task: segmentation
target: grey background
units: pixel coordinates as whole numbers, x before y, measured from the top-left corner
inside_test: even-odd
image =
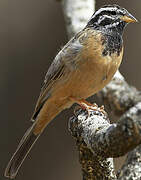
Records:
[[[0,125],[0,179],[7,179],[3,177],[4,169],[22,136],[31,123],[29,120],[35,105],[46,72],[51,62],[59,50],[67,41],[66,30],[60,2],[53,0],[8,0],[0,0],[0,74],[1,72],[0,80],[1,84],[0,93],[1,114]],[[77,150],[74,143],[67,129],[68,119],[72,114],[72,108],[64,112],[51,122],[41,137],[24,163],[17,177],[17,180],[30,180],[28,179],[41,180],[64,180],[81,179],[81,174],[78,161]],[[141,49],[140,43],[141,39],[141,23],[133,24],[128,26],[124,35],[124,40],[125,48],[124,59],[120,69],[126,78],[128,82],[140,89],[141,89],[140,77],[141,75],[140,69],[141,65],[141,61],[140,57]],[[141,0],[128,1],[122,0],[115,1],[97,0],[96,8],[98,9],[101,5],[112,3],[116,3],[128,9],[139,21],[141,18]]]

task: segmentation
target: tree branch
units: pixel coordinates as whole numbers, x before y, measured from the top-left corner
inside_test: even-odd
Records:
[[[76,136],[79,138],[81,137],[87,145],[90,150],[96,155],[101,156],[105,158],[116,157],[122,156],[133,149],[138,145],[141,143],[141,103],[139,103],[134,107],[132,108],[128,111],[122,116],[121,117],[117,123],[111,124],[110,125],[108,117],[99,111],[91,111],[91,116],[88,116],[87,113],[82,113],[82,112],[76,117],[71,118],[70,127],[71,132],[74,137]]]
[[[141,92],[136,89],[135,87],[131,86],[126,82],[124,78],[120,73],[118,70],[117,72],[110,83],[98,93],[98,97],[102,99],[109,108],[111,112],[111,109],[116,115],[120,115],[127,111],[128,110],[132,107],[134,106],[139,102],[141,102]]]
[[[91,111],[90,117],[87,114],[87,112],[79,111],[76,117],[70,118],[69,125],[69,129],[72,135],[76,139],[76,143],[78,147],[80,163],[81,163],[83,174],[84,179],[89,179],[91,176],[91,179],[116,179],[115,173],[113,167],[112,157],[118,157],[123,155],[135,148],[137,145],[141,144],[141,103],[139,103],[134,107],[132,108],[121,117],[117,124],[110,124],[108,117],[99,110],[97,111]]]
[[[106,136],[104,138],[104,133],[108,130],[110,126],[107,116],[98,110],[99,111],[91,111],[91,113],[88,117],[88,113],[81,110],[77,111],[77,116],[70,118],[69,123],[69,129],[73,137],[75,138],[77,147],[78,147],[79,157],[79,161],[81,165],[83,177],[83,180],[97,180],[101,179],[112,180],[116,179],[115,170],[114,172],[113,158],[107,158],[103,156],[103,149],[99,149],[99,146],[100,142],[101,143],[100,147],[102,148],[103,145],[105,140]],[[98,152],[97,149],[98,149],[100,150]],[[96,149],[94,148],[97,147]]]
[[[140,180],[141,178],[141,145],[139,146],[132,151],[128,153],[128,155],[125,163],[121,169],[118,173],[118,180],[126,180],[133,179]]]
[[[83,29],[85,25],[86,25],[88,20],[92,15],[95,9],[95,1],[93,0],[62,0],[62,5],[65,19],[66,23],[68,37],[71,38],[73,36],[82,29]]]

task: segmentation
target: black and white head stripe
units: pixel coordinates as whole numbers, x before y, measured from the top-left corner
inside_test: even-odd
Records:
[[[121,6],[115,5],[108,5],[104,6],[98,10],[96,11],[92,17],[93,19],[93,17],[101,14],[101,15],[105,13],[112,14],[110,15],[122,14],[123,15],[124,14],[126,10],[125,9],[120,7]]]
[[[126,14],[127,12],[127,10],[117,5],[106,5],[108,6],[104,6],[95,12],[92,16],[89,22],[88,21],[88,25],[101,26],[108,26],[110,27],[118,25],[120,21],[120,17]]]

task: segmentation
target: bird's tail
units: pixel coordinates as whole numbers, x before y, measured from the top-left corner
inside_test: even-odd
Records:
[[[23,137],[20,142],[18,146],[16,151],[9,162],[5,171],[5,176],[11,178],[11,179],[15,178],[16,175],[18,171],[24,160],[30,151],[36,141],[45,128],[49,123],[55,117],[63,110],[67,107],[72,105],[72,102],[69,102],[69,104],[67,99],[60,99],[62,98],[55,100],[55,104],[54,101],[54,100],[55,99],[46,101],[46,103],[41,109],[39,113],[38,111],[38,118],[36,114],[35,120],[32,126],[28,129]],[[49,113],[46,113],[47,112]]]
[[[5,172],[5,176],[9,178],[14,179],[19,169],[27,155],[30,151],[32,147],[40,135],[41,134],[35,135],[33,132],[33,128],[34,130],[35,122],[26,132],[25,134],[21,140],[18,146],[16,151],[12,157],[6,168]]]

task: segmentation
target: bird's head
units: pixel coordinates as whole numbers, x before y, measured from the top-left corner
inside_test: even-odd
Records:
[[[120,31],[122,32],[126,24],[133,22],[137,22],[136,18],[129,13],[126,9],[114,4],[115,5],[106,5],[101,8],[94,13],[89,21],[87,25],[87,27],[93,27],[93,28],[101,30],[102,29],[111,29],[115,30]]]

